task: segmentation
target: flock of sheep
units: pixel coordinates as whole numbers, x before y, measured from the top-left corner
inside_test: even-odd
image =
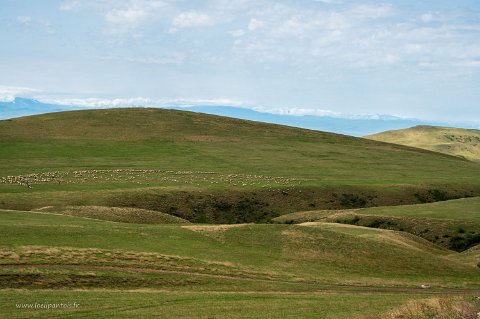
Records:
[[[15,185],[25,186],[31,189],[33,185],[44,184],[73,184],[93,182],[123,182],[141,184],[159,183],[163,184],[212,185],[218,184],[222,185],[227,184],[233,186],[262,186],[264,187],[286,185],[297,185],[303,181],[302,179],[245,174],[225,174],[214,172],[190,171],[156,170],[150,169],[115,169],[111,170],[86,170],[46,172],[23,175],[0,177],[0,184]]]

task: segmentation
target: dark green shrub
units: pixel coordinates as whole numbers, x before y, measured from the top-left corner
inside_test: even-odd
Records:
[[[362,208],[366,206],[367,202],[365,199],[355,194],[342,194],[340,198],[340,202],[343,207],[348,208]]]
[[[379,228],[384,222],[379,220],[374,220],[372,221],[368,224],[365,226],[375,228]]]
[[[469,234],[465,237],[458,235],[454,236],[450,238],[450,248],[457,251],[463,251],[479,243],[480,243],[480,235],[473,235],[473,236]]]

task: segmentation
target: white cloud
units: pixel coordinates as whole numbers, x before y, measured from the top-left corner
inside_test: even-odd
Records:
[[[239,101],[227,98],[199,99],[188,99],[178,98],[180,99],[168,100],[163,102],[164,105],[173,105],[189,107],[202,105],[203,106],[207,105],[218,106],[243,106],[244,104]]]
[[[184,53],[173,53],[173,54],[158,56],[153,57],[153,56],[146,57],[140,56],[119,56],[113,55],[101,56],[97,57],[102,60],[109,60],[124,61],[128,62],[145,64],[158,65],[167,65],[169,64],[178,65],[183,63],[186,57]]]
[[[412,16],[393,5],[372,1],[360,3],[351,1],[327,0],[317,0],[305,5],[295,1],[255,0],[214,0],[196,3],[195,9],[184,11],[187,6],[174,0],[72,0],[63,2],[60,9],[74,11],[85,7],[94,8],[105,20],[105,34],[129,37],[141,37],[146,25],[151,24],[150,35],[155,31],[159,39],[161,34],[169,50],[180,47],[185,48],[184,56],[111,57],[116,59],[147,64],[178,64],[201,43],[208,51],[208,41],[215,41],[211,47],[226,47],[226,43],[231,44],[230,50],[203,53],[211,57],[210,61],[216,61],[221,58],[250,63],[280,62],[298,69],[302,65],[313,71],[312,66],[320,67],[359,68],[384,67],[403,64],[412,68],[427,63],[452,67],[461,64],[475,66],[475,62],[468,63],[464,61],[475,61],[480,55],[480,47],[477,40],[480,35],[480,24],[467,13],[427,11]],[[174,33],[180,29],[190,29],[215,25],[217,31],[228,38],[200,36],[186,44],[187,39]],[[210,32],[201,28],[195,32]]]
[[[17,16],[17,21],[21,23],[22,24],[28,24],[32,22],[32,17],[30,16]]]
[[[468,68],[480,68],[480,60],[467,60],[465,61],[459,61],[455,63],[456,66]]]
[[[291,107],[282,107],[278,108],[264,107],[254,107],[253,109],[260,112],[283,115],[288,115],[301,116],[306,115],[321,116],[325,116],[338,117],[342,116],[342,113],[329,110],[313,108]]]
[[[40,92],[40,90],[38,90],[30,88],[23,87],[5,86],[1,86],[0,84],[0,101],[3,102],[11,102],[15,100],[15,97],[24,96],[30,96],[31,94]]]
[[[359,119],[369,119],[374,120],[387,119],[392,120],[401,119],[405,117],[401,117],[383,114],[372,114],[368,113],[364,114],[360,114],[337,112],[326,109],[315,108],[295,107],[266,107],[258,106],[256,107],[252,107],[252,109],[259,112],[282,115],[305,116],[332,117],[336,118]]]
[[[380,5],[366,4],[353,5],[348,11],[348,14],[354,18],[363,19],[375,19],[388,17],[394,15],[394,10],[392,6],[382,4]]]
[[[128,8],[126,9],[122,9],[114,10],[110,11],[105,14],[105,18],[107,22],[115,24],[125,24],[123,23],[131,24],[135,24],[137,23],[146,17],[147,13],[144,9],[140,8]]]
[[[384,4],[344,4],[337,6],[298,6],[281,2],[262,1],[256,10],[248,8],[249,30],[262,29],[261,33],[244,34],[241,41],[234,41],[232,49],[237,58],[246,61],[269,62],[281,62],[285,65],[294,65],[297,70],[302,66],[317,70],[324,66],[344,69],[355,68],[387,67],[394,65],[405,65],[405,71],[427,61],[446,68],[462,65],[475,67],[475,62],[480,56],[480,46],[476,40],[480,35],[480,24],[464,21],[474,21],[456,13],[426,13],[414,19],[392,5]],[[421,22],[437,21],[435,25]]]
[[[31,16],[25,15],[21,15],[23,16],[17,16],[16,19],[19,25],[26,29],[33,30],[41,30],[45,31],[50,34],[56,33],[50,22],[42,19],[38,19]]]
[[[76,106],[92,108],[100,108],[123,107],[140,107],[147,106],[151,105],[153,101],[149,99],[145,98],[137,97],[139,98],[126,98],[122,99],[118,98],[114,99],[90,98],[41,98],[38,100],[47,103],[70,106]]]
[[[196,11],[190,11],[186,12],[179,13],[173,20],[171,25],[175,28],[180,28],[201,27],[210,26],[214,24],[213,20],[210,16],[205,13]]]
[[[74,11],[78,10],[81,6],[81,2],[77,0],[71,0],[69,1],[65,1],[61,3],[60,8],[61,11]]]
[[[264,26],[264,22],[260,20],[253,18],[249,20],[248,28],[250,31],[254,31],[263,27]]]
[[[46,97],[42,98],[41,97],[37,100],[47,103],[70,106],[74,106],[92,108],[104,108],[127,107],[163,107],[174,106],[189,107],[201,105],[218,105],[239,106],[244,105],[240,102],[226,98],[204,99],[191,99],[187,98],[169,99],[152,99],[143,97],[129,98],[115,98],[111,99],[97,98],[50,98]]]
[[[161,18],[170,5],[170,0],[127,0],[123,1],[111,0],[84,0],[82,1],[74,0],[64,1],[60,6],[60,10],[65,11],[78,11],[83,8],[92,9],[102,15],[106,23],[104,33],[113,35],[129,33],[140,25],[147,23],[152,19]]]
[[[339,0],[313,0],[314,2],[318,2],[326,4],[338,4],[343,2]]]
[[[38,90],[29,88],[8,86],[0,86],[0,102],[12,102],[15,98],[19,96],[32,98],[40,102],[65,106],[100,109],[107,108],[132,107],[151,107],[166,108],[174,106],[187,109],[196,106],[231,106],[254,110],[258,112],[282,115],[305,116],[324,116],[341,118],[360,119],[398,119],[398,117],[378,114],[356,114],[337,112],[325,109],[316,108],[294,107],[275,107],[251,106],[237,100],[226,98],[188,98],[166,99],[155,99],[143,97],[127,98],[97,98],[93,97],[89,98],[73,97],[75,98],[54,97],[50,94],[45,95],[45,92]],[[44,93],[41,95],[37,94]]]
[[[229,34],[233,36],[231,37],[237,38],[241,37],[245,35],[245,31],[241,29],[236,29],[238,30],[230,31]]]
[[[425,13],[420,16],[420,20],[426,23],[431,22],[433,20],[434,16],[430,13]]]
[[[293,107],[275,107],[249,106],[239,101],[226,98],[222,98],[204,99],[200,98],[156,99],[152,99],[143,97],[129,98],[115,98],[111,99],[95,98],[40,98],[38,100],[45,103],[76,107],[95,108],[141,107],[151,107],[166,108],[174,106],[187,109],[196,106],[231,106],[254,110],[258,112],[282,115],[331,117],[355,119],[399,119],[399,117],[379,114],[354,114],[338,112],[324,109],[315,108]]]

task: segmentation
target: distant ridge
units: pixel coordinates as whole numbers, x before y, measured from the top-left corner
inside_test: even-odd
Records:
[[[387,130],[406,128],[416,125],[425,124],[439,124],[437,123],[429,123],[414,119],[406,119],[384,116],[377,119],[363,118],[350,118],[327,116],[303,115],[296,115],[276,114],[261,112],[249,109],[229,106],[195,106],[187,108],[175,108],[177,109],[204,113],[257,121],[298,127],[303,128],[337,133],[354,136],[361,136]]]
[[[480,130],[470,129],[463,129],[447,127],[421,125],[406,129],[392,131],[388,131],[368,136],[366,138],[374,140],[404,145],[430,150],[442,153],[461,157],[475,161],[480,161]]]
[[[424,125],[429,124],[440,125],[439,123],[425,122],[414,119],[404,119],[387,116],[383,116],[377,119],[363,118],[350,118],[327,116],[303,115],[275,114],[245,108],[229,106],[217,106],[199,105],[193,106],[171,105],[159,107],[161,108],[172,109],[196,112],[264,122],[291,126],[315,130],[332,132],[342,134],[356,136],[362,136],[388,130],[392,130],[406,128],[417,125]],[[70,106],[44,103],[36,100],[17,97],[14,101],[8,102],[0,102],[0,120],[24,116],[71,110],[80,110],[88,108],[83,106]]]
[[[0,120],[4,119],[40,114],[45,113],[58,112],[70,110],[79,109],[77,108],[68,106],[52,104],[45,103],[32,99],[17,97],[13,101],[9,102],[0,102]]]

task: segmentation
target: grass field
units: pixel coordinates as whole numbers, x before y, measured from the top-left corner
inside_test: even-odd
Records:
[[[36,314],[39,318],[94,317],[145,317],[161,314],[164,318],[189,317],[193,312],[195,318],[236,318],[313,317],[338,318],[357,317],[389,311],[404,304],[407,300],[440,296],[470,295],[480,292],[480,269],[472,263],[471,257],[445,250],[418,238],[407,236],[400,232],[338,224],[316,223],[301,225],[196,225],[192,224],[156,225],[121,223],[45,213],[2,211],[0,215],[0,230],[3,235],[0,240],[0,276],[1,294],[0,313],[18,318],[26,318]],[[17,309],[15,304],[30,303],[56,303],[75,302],[83,305],[78,309]],[[425,283],[432,285],[432,289],[424,290],[419,287]]]
[[[144,225],[99,221],[75,217],[25,212],[1,212],[1,223],[3,255],[2,264],[47,264],[72,265],[85,264],[101,266],[138,267],[151,267],[155,269],[188,271],[229,276],[243,275],[258,279],[273,278],[285,280],[314,282],[318,284],[389,285],[417,287],[424,281],[434,283],[438,287],[479,287],[480,268],[450,260],[452,251],[443,250],[421,239],[409,237],[400,232],[337,224],[316,223],[304,225],[183,225]]]
[[[472,298],[480,293],[479,247],[473,240],[480,230],[480,177],[479,164],[451,156],[413,148],[334,134],[178,111],[146,109],[119,109],[57,113],[0,121],[0,317],[12,318],[299,318],[381,318],[415,300],[437,298]],[[33,309],[31,304],[74,303],[82,306],[68,309]]]
[[[474,161],[480,161],[480,130],[429,126],[417,126],[411,128],[399,130],[389,131],[367,136],[368,139],[416,147],[465,158]]]
[[[393,308],[399,307],[409,299],[417,297],[415,295],[399,294],[386,294],[382,295],[368,294],[288,294],[265,293],[261,294],[243,293],[234,294],[218,293],[185,293],[145,291],[99,291],[95,292],[75,291],[0,291],[0,307],[8,318],[142,318],[219,318],[326,318],[337,319],[355,318],[387,312]],[[16,303],[36,303],[54,302],[77,303],[81,305],[76,309],[35,310],[25,309],[16,309]]]
[[[0,208],[28,210],[49,206],[99,206],[132,207],[159,211],[197,222],[214,222],[225,223],[266,221],[281,214],[303,210],[353,208],[426,202],[480,195],[480,171],[477,164],[453,157],[416,149],[335,134],[187,112],[155,109],[117,109],[55,113],[0,121]]]

